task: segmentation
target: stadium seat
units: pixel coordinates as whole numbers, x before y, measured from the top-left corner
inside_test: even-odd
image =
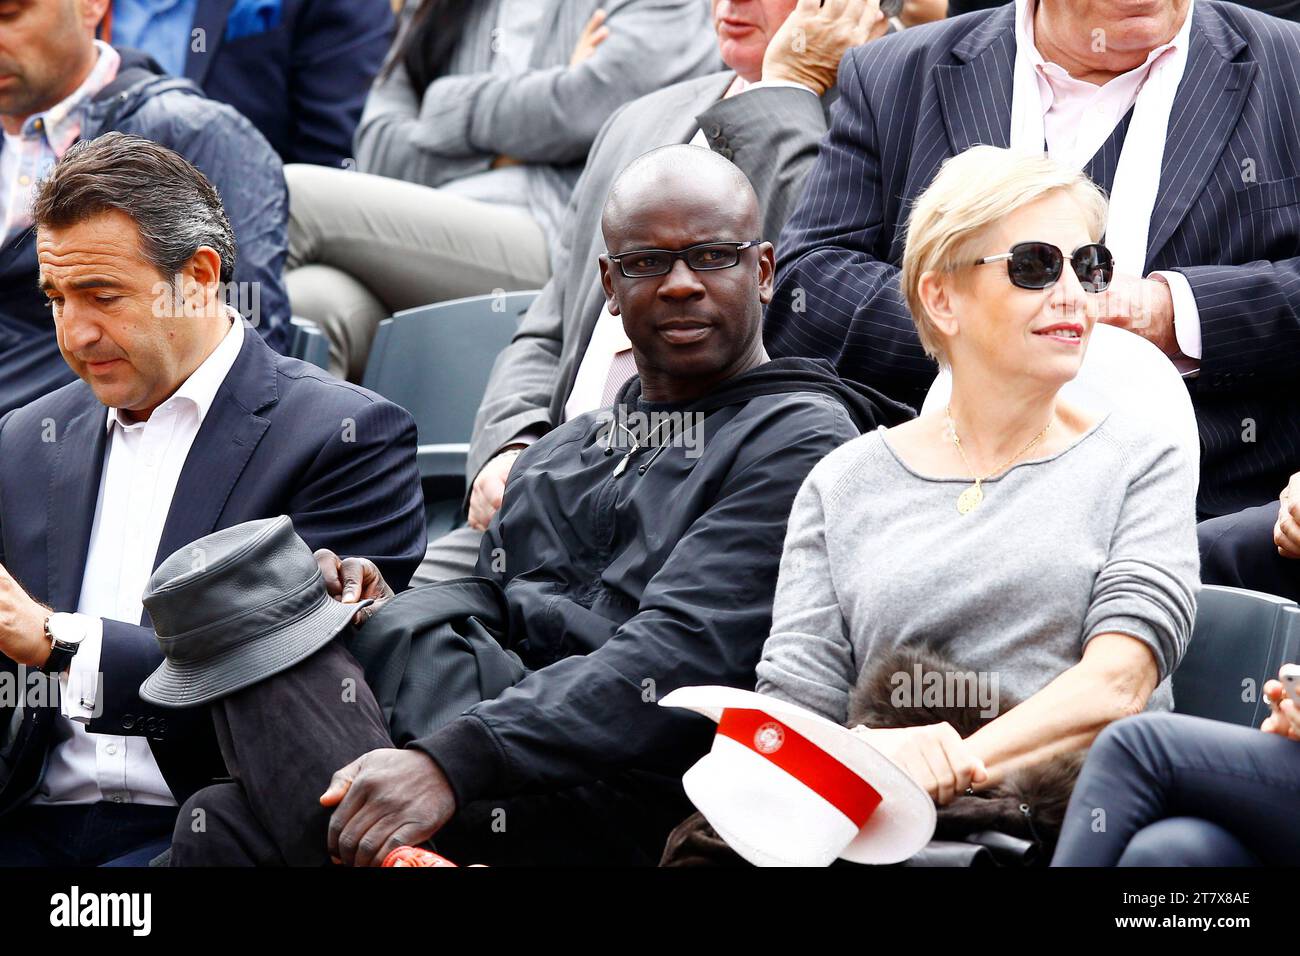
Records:
[[[1198,468],[1200,447],[1195,415],[1188,391],[1176,368],[1158,348],[1135,333],[1099,322],[1093,328],[1085,358],[1076,378],[1061,388],[1060,395],[1067,400],[1097,411],[1123,408],[1126,414],[1143,415],[1160,433],[1172,427]],[[922,411],[942,410],[951,393],[951,374],[942,369],[926,396]]]
[[[1172,677],[1175,711],[1257,728],[1270,711],[1261,691],[1265,680],[1276,678],[1280,665],[1300,659],[1300,606],[1284,598],[1244,589],[1207,585],[1200,590],[1193,634],[1187,653]]]
[[[316,324],[302,317],[294,316],[290,318],[292,324],[289,355],[301,359],[328,371],[329,367],[329,340]]]
[[[457,499],[463,495],[464,471],[474,420],[497,355],[513,338],[520,319],[538,293],[532,290],[492,294],[444,302],[403,311],[379,323],[362,384],[412,412],[418,427],[418,461],[422,478],[458,487]]]

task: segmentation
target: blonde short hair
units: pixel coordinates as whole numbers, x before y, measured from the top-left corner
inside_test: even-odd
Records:
[[[1065,190],[1079,203],[1091,241],[1099,241],[1105,229],[1107,202],[1104,193],[1083,174],[1042,155],[1035,155],[979,144],[946,161],[930,185],[919,195],[909,215],[900,284],[925,351],[942,365],[947,365],[942,338],[918,296],[920,279],[927,270],[950,273],[973,264],[980,255],[1006,251],[979,248],[988,230],[1011,213],[1054,191]]]

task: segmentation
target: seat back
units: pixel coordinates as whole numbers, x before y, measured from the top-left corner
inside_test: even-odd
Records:
[[[294,315],[291,320],[289,355],[311,363],[328,371],[329,367],[329,340],[315,322]]]
[[[406,408],[414,417],[418,428],[418,461],[423,479],[462,479],[475,417],[495,360],[514,336],[521,317],[538,293],[532,290],[472,297],[404,310],[379,324],[368,360],[363,385]]]
[[[1280,665],[1296,661],[1300,652],[1300,606],[1281,597],[1243,589],[1208,585],[1201,588],[1192,638],[1184,658],[1172,676],[1175,711],[1257,728],[1270,711],[1261,691],[1265,681],[1276,678]]]
[[[1199,465],[1199,438],[1194,411],[1187,388],[1176,368],[1158,348],[1137,334],[1112,326],[1098,323],[1093,328],[1084,360],[1076,377],[1061,388],[1059,395],[1065,400],[1095,411],[1123,410],[1125,414],[1139,416],[1150,423],[1152,428],[1162,434],[1172,431],[1192,456],[1192,463]],[[951,373],[945,369],[939,373],[924,401],[923,412],[942,410],[949,398],[951,390]]]

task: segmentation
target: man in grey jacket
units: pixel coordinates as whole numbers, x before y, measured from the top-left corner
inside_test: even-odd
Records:
[[[763,238],[778,234],[799,193],[827,127],[826,116],[840,59],[846,50],[883,34],[888,27],[875,0],[773,0],[714,0],[713,12],[721,56],[729,70],[671,86],[628,104],[611,117],[598,135],[572,199],[554,274],[524,317],[513,342],[499,355],[478,414],[468,458],[469,523],[432,542],[413,585],[472,573],[479,551],[479,538],[498,508],[515,454],[564,420],[607,404],[636,369],[618,319],[608,314],[596,264],[605,249],[599,226],[601,210],[612,181],[634,158],[655,147],[685,143],[706,145],[737,165],[747,176],[760,199]]]

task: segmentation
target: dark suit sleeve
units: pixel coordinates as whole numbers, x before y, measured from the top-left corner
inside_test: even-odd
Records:
[[[415,454],[417,440],[415,422],[407,411],[387,401],[374,401],[345,413],[291,496],[288,510],[298,534],[312,548],[328,547],[342,556],[365,556],[374,561],[391,587],[397,591],[405,589],[425,552],[425,523],[423,498]]]
[[[339,167],[352,153],[352,138],[371,83],[380,68],[392,37],[394,20],[389,0],[310,0],[297,20],[292,53],[289,113],[293,120],[292,153],[296,161]]]
[[[1221,373],[1254,381],[1293,384],[1300,367],[1300,257],[1273,262],[1255,262],[1238,265],[1217,265],[1174,268],[1187,278],[1197,305],[1202,333],[1201,373],[1209,388]]]
[[[852,50],[840,63],[838,101],[831,109],[832,123],[797,206],[779,239],[777,290],[767,310],[764,336],[770,355],[820,357],[830,360],[842,375],[874,386],[894,398],[916,406],[936,373],[936,365],[924,354],[899,284],[900,268],[880,258],[889,247],[897,224],[886,220],[885,185],[875,119],[859,71],[859,62],[873,45]]]

